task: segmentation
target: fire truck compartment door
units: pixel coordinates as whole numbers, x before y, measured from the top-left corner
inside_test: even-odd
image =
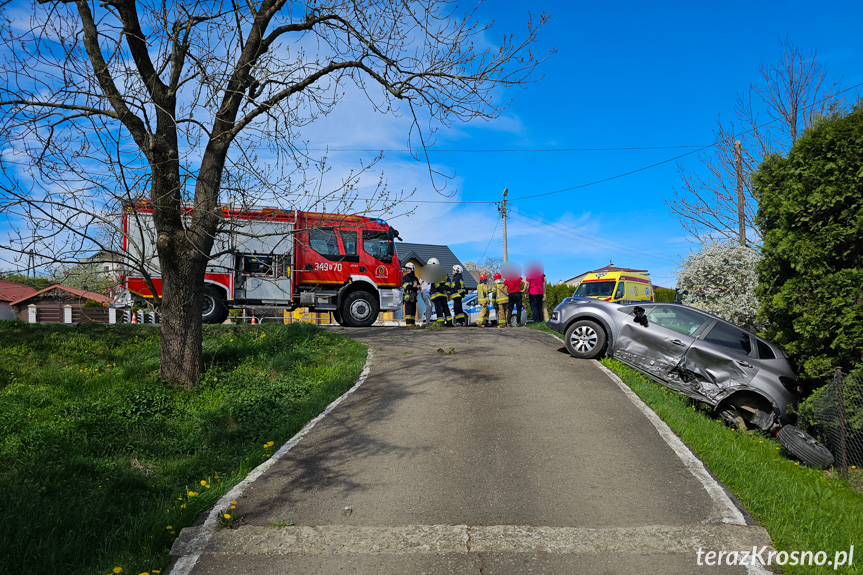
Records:
[[[291,252],[293,223],[287,222],[249,221],[243,221],[234,230],[237,251],[250,254],[287,254]]]
[[[245,299],[284,301],[290,301],[291,297],[291,283],[289,278],[273,279],[262,277],[247,277],[245,280],[245,286],[246,290],[245,295]]]

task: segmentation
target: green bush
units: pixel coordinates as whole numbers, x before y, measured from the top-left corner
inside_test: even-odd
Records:
[[[546,295],[545,299],[547,308],[550,314],[555,308],[564,298],[572,296],[575,290],[574,287],[563,284],[555,284],[555,285],[547,283],[545,287],[546,291]]]
[[[763,258],[757,268],[759,279],[757,294],[762,303],[762,316],[767,326],[767,337],[783,345],[798,364],[800,375],[808,380],[822,380],[829,377],[835,367],[842,366],[846,371],[863,370],[863,290],[863,196],[861,190],[863,167],[863,106],[859,105],[852,113],[824,120],[798,138],[786,157],[775,155],[767,157],[753,177],[754,190],[760,201],[757,219],[763,238]]]
[[[676,292],[674,289],[666,288],[655,288],[654,293],[654,301],[659,302],[676,302]]]

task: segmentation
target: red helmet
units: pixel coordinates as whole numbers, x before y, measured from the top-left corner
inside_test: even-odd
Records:
[[[494,275],[494,280],[498,280],[502,278],[501,274],[496,272]]]
[[[481,275],[480,273],[480,280],[486,280],[487,278],[486,274],[482,273]]]

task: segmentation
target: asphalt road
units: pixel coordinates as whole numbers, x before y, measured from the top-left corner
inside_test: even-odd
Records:
[[[575,360],[550,335],[526,329],[451,329],[440,331],[399,328],[336,329],[368,345],[372,353],[368,380],[241,493],[235,514],[243,519],[239,529],[184,529],[172,553],[181,558],[172,573],[236,574],[390,574],[665,573],[754,573],[741,566],[716,568],[697,565],[697,550],[747,550],[770,543],[764,529],[743,523],[741,514],[706,489],[705,484],[661,436],[654,424],[595,362]]]

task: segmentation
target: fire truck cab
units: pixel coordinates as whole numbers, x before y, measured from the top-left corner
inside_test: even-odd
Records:
[[[284,307],[290,310],[301,307],[314,311],[332,312],[338,324],[356,327],[372,325],[381,310],[390,311],[401,309],[401,270],[394,244],[399,233],[383,220],[358,216],[268,209],[240,210],[224,207],[222,211],[222,225],[213,247],[211,259],[206,271],[201,318],[208,323],[220,323],[227,318],[229,307],[260,306]],[[154,298],[153,291],[142,273],[136,271],[142,261],[158,297],[162,294],[155,243],[155,228],[150,207],[138,205],[124,212],[124,248],[129,260],[124,281],[129,297]]]

